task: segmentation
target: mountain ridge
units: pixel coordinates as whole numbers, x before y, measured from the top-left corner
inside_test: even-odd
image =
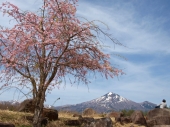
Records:
[[[125,98],[117,94],[112,92],[108,92],[108,93],[98,98],[88,101],[73,105],[63,106],[59,106],[55,107],[55,109],[60,110],[67,110],[81,112],[85,109],[87,108],[91,108],[96,110],[98,112],[107,112],[114,111],[127,110],[138,110],[147,111],[152,109],[155,108],[156,104],[152,103],[148,101],[146,101],[139,103],[133,101]]]
[[[125,109],[126,110],[137,110],[148,111],[154,108],[155,108],[156,104],[152,103],[153,102],[146,101],[139,103],[135,102],[131,100],[121,96],[117,94],[112,92],[108,92],[108,93],[98,98],[90,100],[90,101],[83,102],[78,104],[70,105],[56,106],[56,107],[46,104],[44,104],[44,107],[47,108],[51,108],[59,110],[67,110],[72,111],[81,112],[85,109],[87,108],[91,108],[100,113],[104,112],[104,113],[112,111],[120,111]],[[21,102],[14,100],[10,100],[12,101],[0,101],[0,104],[6,105],[10,104],[9,105],[17,106],[20,105]]]

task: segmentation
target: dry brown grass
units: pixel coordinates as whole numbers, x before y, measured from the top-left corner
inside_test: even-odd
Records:
[[[7,110],[0,110],[0,122],[8,123],[12,123],[17,127],[23,127],[21,126],[25,127],[23,126],[28,127],[32,125],[25,119],[25,116],[29,116],[33,115],[29,113],[24,113],[11,111]]]
[[[72,117],[75,112],[67,112],[61,111],[63,112],[59,112],[59,120],[58,121],[54,121],[50,123],[49,123],[48,127],[71,127],[69,126],[64,125],[64,121],[70,119],[74,120],[72,119],[79,119],[76,117]],[[133,124],[134,123],[126,124],[121,125],[120,123],[116,123],[115,120],[115,118],[111,118],[113,122],[114,126],[115,127],[131,127],[129,126],[138,127],[144,127],[146,126],[141,126]],[[103,114],[94,114],[92,117],[96,119],[105,117],[107,115]],[[74,127],[73,125],[72,127]]]
[[[11,123],[12,123],[17,127],[31,127],[31,123],[25,119],[25,116],[31,116],[34,114],[28,113],[17,112],[6,110],[0,110],[0,122]],[[69,112],[61,111],[63,112],[59,112],[59,120],[49,122],[48,126],[46,127],[71,127],[64,124],[64,120],[65,121],[69,119],[75,120],[79,118],[75,117],[73,117],[73,114],[79,114],[75,112]],[[118,123],[116,123],[114,118],[111,118],[113,122],[114,126],[115,127],[129,127],[133,125],[133,127],[140,127],[138,126],[140,125],[135,125],[131,123],[132,124],[126,124],[122,125]],[[105,116],[104,114],[95,114],[91,117],[94,117],[96,119],[101,118]],[[70,126],[72,127],[76,127],[78,126]],[[141,127],[145,127],[146,126],[139,126]]]
[[[132,123],[128,124],[124,124],[122,125],[118,123],[116,123],[115,122],[114,127],[132,127],[130,126],[137,127],[146,127],[144,126],[136,125]]]

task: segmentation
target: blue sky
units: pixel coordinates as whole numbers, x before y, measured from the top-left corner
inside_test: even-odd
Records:
[[[116,46],[112,44],[109,40],[105,39],[105,45],[109,46],[103,50],[111,55],[111,63],[115,66],[123,70],[126,74],[118,76],[113,79],[109,78],[108,80],[103,78],[97,74],[96,78],[89,76],[91,83],[87,86],[83,84],[76,85],[78,84],[70,85],[69,81],[66,85],[61,85],[60,89],[54,89],[51,94],[48,94],[46,103],[51,104],[59,97],[62,98],[56,102],[55,105],[75,104],[91,100],[99,97],[109,92],[113,92],[133,101],[138,102],[149,101],[158,104],[163,100],[161,99],[166,99],[169,106],[170,104],[170,36],[170,7],[170,0],[136,0],[79,0],[77,10],[77,15],[84,17],[89,20],[99,20],[103,22],[109,26],[109,33],[111,33],[113,37],[127,47]],[[19,0],[9,0],[13,3],[17,5],[23,9],[21,10],[36,10],[40,6],[41,0],[31,0],[27,1]],[[0,96],[0,100],[8,100],[17,99],[17,95],[14,96],[13,91],[8,91],[10,92],[5,93]],[[10,27],[13,23],[9,24],[9,19],[6,17],[2,17],[2,13],[0,13],[0,25]],[[118,54],[121,56],[126,58],[127,60],[116,56],[113,54]],[[0,4],[1,3],[7,0],[0,0]],[[103,27],[105,29],[104,25],[100,24],[102,29]]]

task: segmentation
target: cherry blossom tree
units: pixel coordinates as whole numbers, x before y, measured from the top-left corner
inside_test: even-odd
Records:
[[[39,11],[35,13],[29,11],[25,12],[21,11],[18,7],[8,2],[3,3],[0,9],[4,14],[10,16],[17,23],[11,28],[0,27],[0,61],[1,67],[0,72],[1,88],[8,86],[12,84],[21,86],[26,86],[31,88],[32,96],[35,103],[35,110],[33,120],[33,127],[40,127],[40,120],[47,91],[52,89],[58,86],[63,79],[67,77],[68,74],[73,76],[69,79],[72,81],[78,81],[88,83],[87,74],[90,73],[94,73],[98,72],[104,75],[104,77],[113,77],[118,75],[122,71],[110,65],[109,59],[109,55],[102,52],[101,47],[100,35],[103,35],[109,38],[113,43],[121,45],[120,43],[115,42],[111,35],[101,30],[99,26],[93,21],[83,21],[79,20],[76,16],[76,8],[77,0],[43,0],[43,4]]]

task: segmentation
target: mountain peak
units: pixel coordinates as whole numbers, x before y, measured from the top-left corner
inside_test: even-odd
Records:
[[[108,100],[112,101],[123,102],[121,101],[125,101],[129,100],[115,93],[111,92],[108,93],[102,96],[103,100],[105,97],[105,100],[110,101]]]
[[[109,92],[108,95],[112,95],[113,93],[114,92]]]
[[[92,100],[92,102],[103,103],[116,103],[125,102],[129,100],[115,93],[111,92],[110,92],[104,95],[99,98]]]

